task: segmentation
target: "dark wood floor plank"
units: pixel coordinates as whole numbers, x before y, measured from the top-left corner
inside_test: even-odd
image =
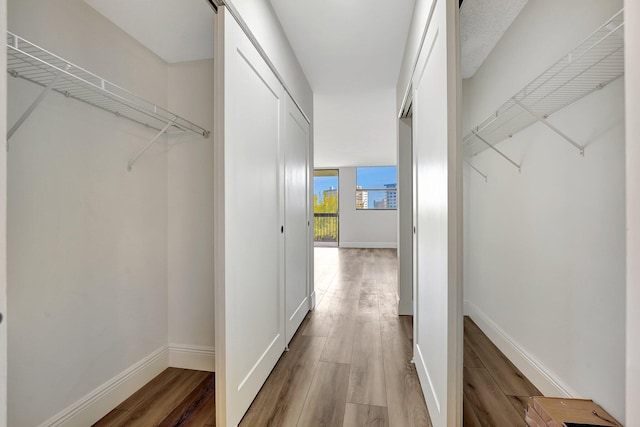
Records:
[[[507,396],[507,397],[512,405],[521,416],[524,421],[525,417],[525,413],[528,405],[530,401],[534,398],[530,396]]]
[[[201,426],[207,423],[215,424],[215,403],[213,377],[214,373],[174,368],[168,368],[123,402],[119,406],[97,422],[94,426],[105,427],[166,425],[177,426]],[[206,399],[198,399],[197,395],[203,395]],[[185,412],[191,416],[187,417],[180,416]]]
[[[487,369],[481,368],[464,368],[464,398],[472,409],[481,425],[484,426],[496,426],[525,427],[526,423],[503,393],[497,384],[489,373]]]
[[[484,366],[482,362],[473,349],[468,343],[466,338],[464,338],[463,355],[463,366],[473,368],[483,368]]]
[[[215,418],[215,378],[213,373],[209,373],[205,378],[159,425],[161,427],[188,427],[186,426],[199,427],[205,425],[210,419]]]
[[[526,378],[506,357],[486,336],[474,322],[469,317],[465,317],[464,321],[465,335],[466,340],[493,378],[503,392],[508,395],[519,396],[529,396],[540,395],[540,393]]]
[[[168,388],[175,382],[182,373],[180,369],[174,368],[167,368],[167,369],[154,378],[148,383],[128,398],[116,408],[119,409],[129,411],[141,404],[141,402],[148,400],[149,396],[164,392]]]
[[[379,316],[377,312],[373,313],[359,313],[357,318],[354,338],[352,359],[349,382],[348,402],[353,403],[377,406],[386,406],[386,391]]]
[[[197,371],[187,371],[184,375],[177,376],[175,380],[170,382],[163,388],[157,389],[131,409],[130,414],[125,425],[132,427],[146,427],[152,425],[157,425],[172,412],[172,411],[184,398],[188,394],[201,383],[208,374],[207,372]]]
[[[381,331],[387,400],[390,427],[425,427],[432,426],[419,382],[415,366],[410,362],[412,351],[412,336],[411,319],[407,316],[382,316],[381,321]]]
[[[389,427],[389,422],[387,408],[383,407],[366,405],[347,403],[344,418],[343,427]]]
[[[123,425],[126,421],[126,420],[130,413],[129,411],[121,410],[116,408],[110,412],[104,417],[97,422],[98,423],[93,424],[93,427],[110,427],[114,426]]]
[[[346,403],[346,399],[350,366],[346,364],[319,362],[299,420],[297,425],[301,427],[321,426],[332,427],[341,427],[343,423]]]
[[[280,426],[284,427],[296,426],[299,417],[312,381],[326,338],[309,336],[297,334],[290,344],[290,351],[284,354],[270,375],[263,387],[240,423],[240,427],[265,426]]]
[[[473,410],[467,398],[463,398],[463,426],[466,427],[483,427],[483,426],[478,419]]]

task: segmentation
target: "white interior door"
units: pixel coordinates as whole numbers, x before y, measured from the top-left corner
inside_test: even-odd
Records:
[[[461,359],[462,339],[460,213],[461,201],[457,103],[458,86],[457,69],[457,2],[437,0],[413,78],[413,129],[415,173],[416,281],[414,332],[414,359],[434,427],[461,425]]]
[[[217,370],[223,370],[225,420],[219,420],[221,425],[236,426],[248,408],[285,348],[283,259],[284,239],[281,228],[284,224],[282,212],[282,182],[279,146],[284,114],[284,89],[238,24],[223,7],[219,13],[223,14],[224,59],[224,134],[222,140],[224,148],[224,284],[224,317],[217,320],[224,322],[222,337],[216,336],[216,351],[224,352],[222,366],[217,366]],[[217,299],[222,295],[218,288]]]
[[[285,119],[284,161],[285,223],[285,304],[286,310],[285,321],[286,343],[290,341],[306,315],[309,309],[308,268],[309,249],[308,230],[309,219],[308,210],[308,167],[310,132],[309,125],[292,100],[287,95]]]

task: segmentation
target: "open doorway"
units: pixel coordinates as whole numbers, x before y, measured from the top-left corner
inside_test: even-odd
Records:
[[[339,244],[339,204],[338,199],[339,177],[339,171],[336,169],[315,169],[314,175],[314,246],[326,246],[337,247]]]

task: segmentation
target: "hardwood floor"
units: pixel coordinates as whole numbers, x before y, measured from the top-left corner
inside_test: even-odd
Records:
[[[527,426],[524,417],[524,411],[531,396],[537,396],[542,395],[529,381],[486,336],[470,318],[464,317],[464,358],[463,367],[464,391],[463,414],[465,427],[486,426]]]
[[[317,308],[308,315],[290,345],[290,350],[283,355],[241,422],[240,427],[269,426],[342,426],[349,427],[368,426],[427,427],[431,424],[414,366],[410,363],[411,355],[412,325],[410,317],[398,317],[396,313],[397,260],[395,250],[383,249],[352,249],[316,248],[315,264]]]
[[[215,402],[214,373],[173,368],[168,368],[142,388],[136,392],[94,425],[98,427],[141,426],[139,427],[160,426],[164,427],[191,426],[196,427],[215,426]]]
[[[397,270],[396,250],[316,248],[316,293],[320,292],[315,310],[309,313],[289,345],[290,350],[284,353],[241,422],[240,427],[310,427],[319,426],[370,427],[430,427],[431,423],[414,366],[410,361],[412,356],[412,316],[397,316],[395,297]],[[463,412],[465,427],[511,426],[525,426],[524,413],[529,397],[541,394],[491,342],[470,318],[464,318],[464,389]],[[214,373],[169,368],[99,421],[95,426],[215,426]]]

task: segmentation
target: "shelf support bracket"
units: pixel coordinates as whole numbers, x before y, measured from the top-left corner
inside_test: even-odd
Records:
[[[129,161],[128,164],[127,170],[130,172],[133,166],[138,160],[157,140],[159,138],[166,132],[168,128],[174,124],[175,119],[168,122],[150,141],[136,156],[136,157]]]
[[[469,166],[476,172],[484,178],[485,182],[487,182],[487,175],[483,173],[469,161],[465,159],[464,162]]]
[[[542,123],[555,132],[579,150],[580,155],[584,157],[584,147],[568,136],[556,127],[549,122],[546,118],[538,115],[518,100],[514,98],[514,102],[519,106],[525,111]]]
[[[7,142],[12,136],[24,122],[40,104],[46,97],[57,83],[63,73],[60,70],[43,90],[40,94],[36,99],[27,109],[7,133]],[[66,65],[66,69],[68,69],[70,65]],[[17,72],[14,76],[18,76]]]
[[[473,135],[502,157],[510,163],[517,168],[518,172],[521,172],[521,166],[496,148],[482,137],[474,130],[472,130]]]

